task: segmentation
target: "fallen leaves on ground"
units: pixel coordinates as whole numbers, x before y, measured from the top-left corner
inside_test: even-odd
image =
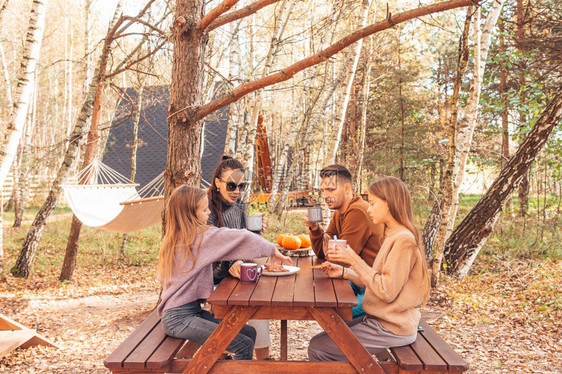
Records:
[[[431,299],[425,310],[435,317],[432,325],[470,364],[469,373],[562,373],[562,343],[560,335],[562,328],[562,305],[560,286],[562,275],[561,263],[552,260],[506,261],[497,258],[481,257],[473,267],[472,274],[461,280],[446,278],[432,292]],[[29,281],[10,277],[0,283],[0,312],[28,327],[33,328],[58,345],[59,349],[40,346],[15,350],[0,360],[0,373],[108,373],[102,362],[142,321],[154,307],[158,297],[158,288],[153,268],[121,264],[105,268],[77,269],[71,282],[59,283],[56,274],[30,277]],[[315,321],[289,321],[289,359],[306,360],[308,340],[322,330]],[[279,359],[279,321],[272,321],[270,325],[272,336],[271,354]]]

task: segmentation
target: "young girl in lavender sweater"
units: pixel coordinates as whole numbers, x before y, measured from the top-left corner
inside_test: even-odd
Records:
[[[209,297],[213,290],[213,276],[212,265],[214,261],[271,256],[278,260],[292,263],[291,259],[279,253],[274,244],[249,231],[214,227],[206,225],[209,216],[208,199],[204,190],[185,185],[175,188],[167,202],[165,234],[161,244],[158,267],[158,278],[163,287],[162,299],[157,309],[162,318],[162,326],[167,335],[192,341],[202,345],[221,322],[209,312],[202,309],[201,304]],[[252,326],[245,326],[226,349],[235,354],[235,359],[252,360],[256,332]]]

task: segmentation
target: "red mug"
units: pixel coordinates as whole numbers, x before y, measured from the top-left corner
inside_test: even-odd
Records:
[[[253,283],[257,282],[263,270],[263,268],[255,263],[242,263],[240,266],[240,279],[242,282]]]

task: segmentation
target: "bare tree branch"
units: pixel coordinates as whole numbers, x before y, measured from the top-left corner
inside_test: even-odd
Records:
[[[434,13],[470,5],[480,2],[478,0],[453,0],[425,6],[393,15],[389,13],[386,19],[368,26],[360,29],[341,39],[327,48],[312,56],[306,58],[278,72],[254,81],[243,84],[232,91],[223,96],[195,109],[195,119],[201,119],[220,108],[236,101],[249,93],[270,85],[285,81],[289,79],[295,74],[307,68],[325,61],[329,58],[360,39],[365,37],[390,28],[396,25],[412,19]],[[175,115],[189,108],[185,108],[174,113]]]
[[[223,15],[217,18],[208,25],[207,31],[211,31],[223,25],[231,22],[245,17],[254,13],[268,5],[281,1],[279,0],[259,0],[254,3],[250,4],[243,8]]]
[[[142,24],[151,29],[157,32],[163,36],[167,35],[164,31],[149,23],[139,18],[135,17],[127,16],[123,16],[123,21],[127,20]],[[115,38],[121,37],[123,32],[124,30],[125,32],[125,26],[120,32],[116,34]]]
[[[138,63],[153,55],[154,54],[164,46],[167,42],[167,40],[161,43],[154,49],[150,52],[143,56],[129,63],[124,67],[111,73],[106,75],[105,78],[109,78],[129,69],[129,68]]]
[[[223,2],[213,9],[202,18],[198,27],[199,30],[205,30],[213,21],[226,12],[232,8],[239,0],[224,0]]]

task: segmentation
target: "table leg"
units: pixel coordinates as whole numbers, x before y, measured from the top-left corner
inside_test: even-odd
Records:
[[[316,320],[324,330],[330,337],[354,367],[358,373],[369,373],[384,374],[383,369],[360,342],[334,308],[315,308],[311,307],[310,311]]]
[[[287,343],[288,339],[287,326],[287,320],[281,320],[280,347],[280,359],[283,361],[287,361],[288,353]]]
[[[199,374],[208,373],[211,369],[218,359],[242,328],[255,313],[258,307],[238,306],[234,306],[225,316],[222,320],[219,325],[207,340],[182,373],[188,373]]]

